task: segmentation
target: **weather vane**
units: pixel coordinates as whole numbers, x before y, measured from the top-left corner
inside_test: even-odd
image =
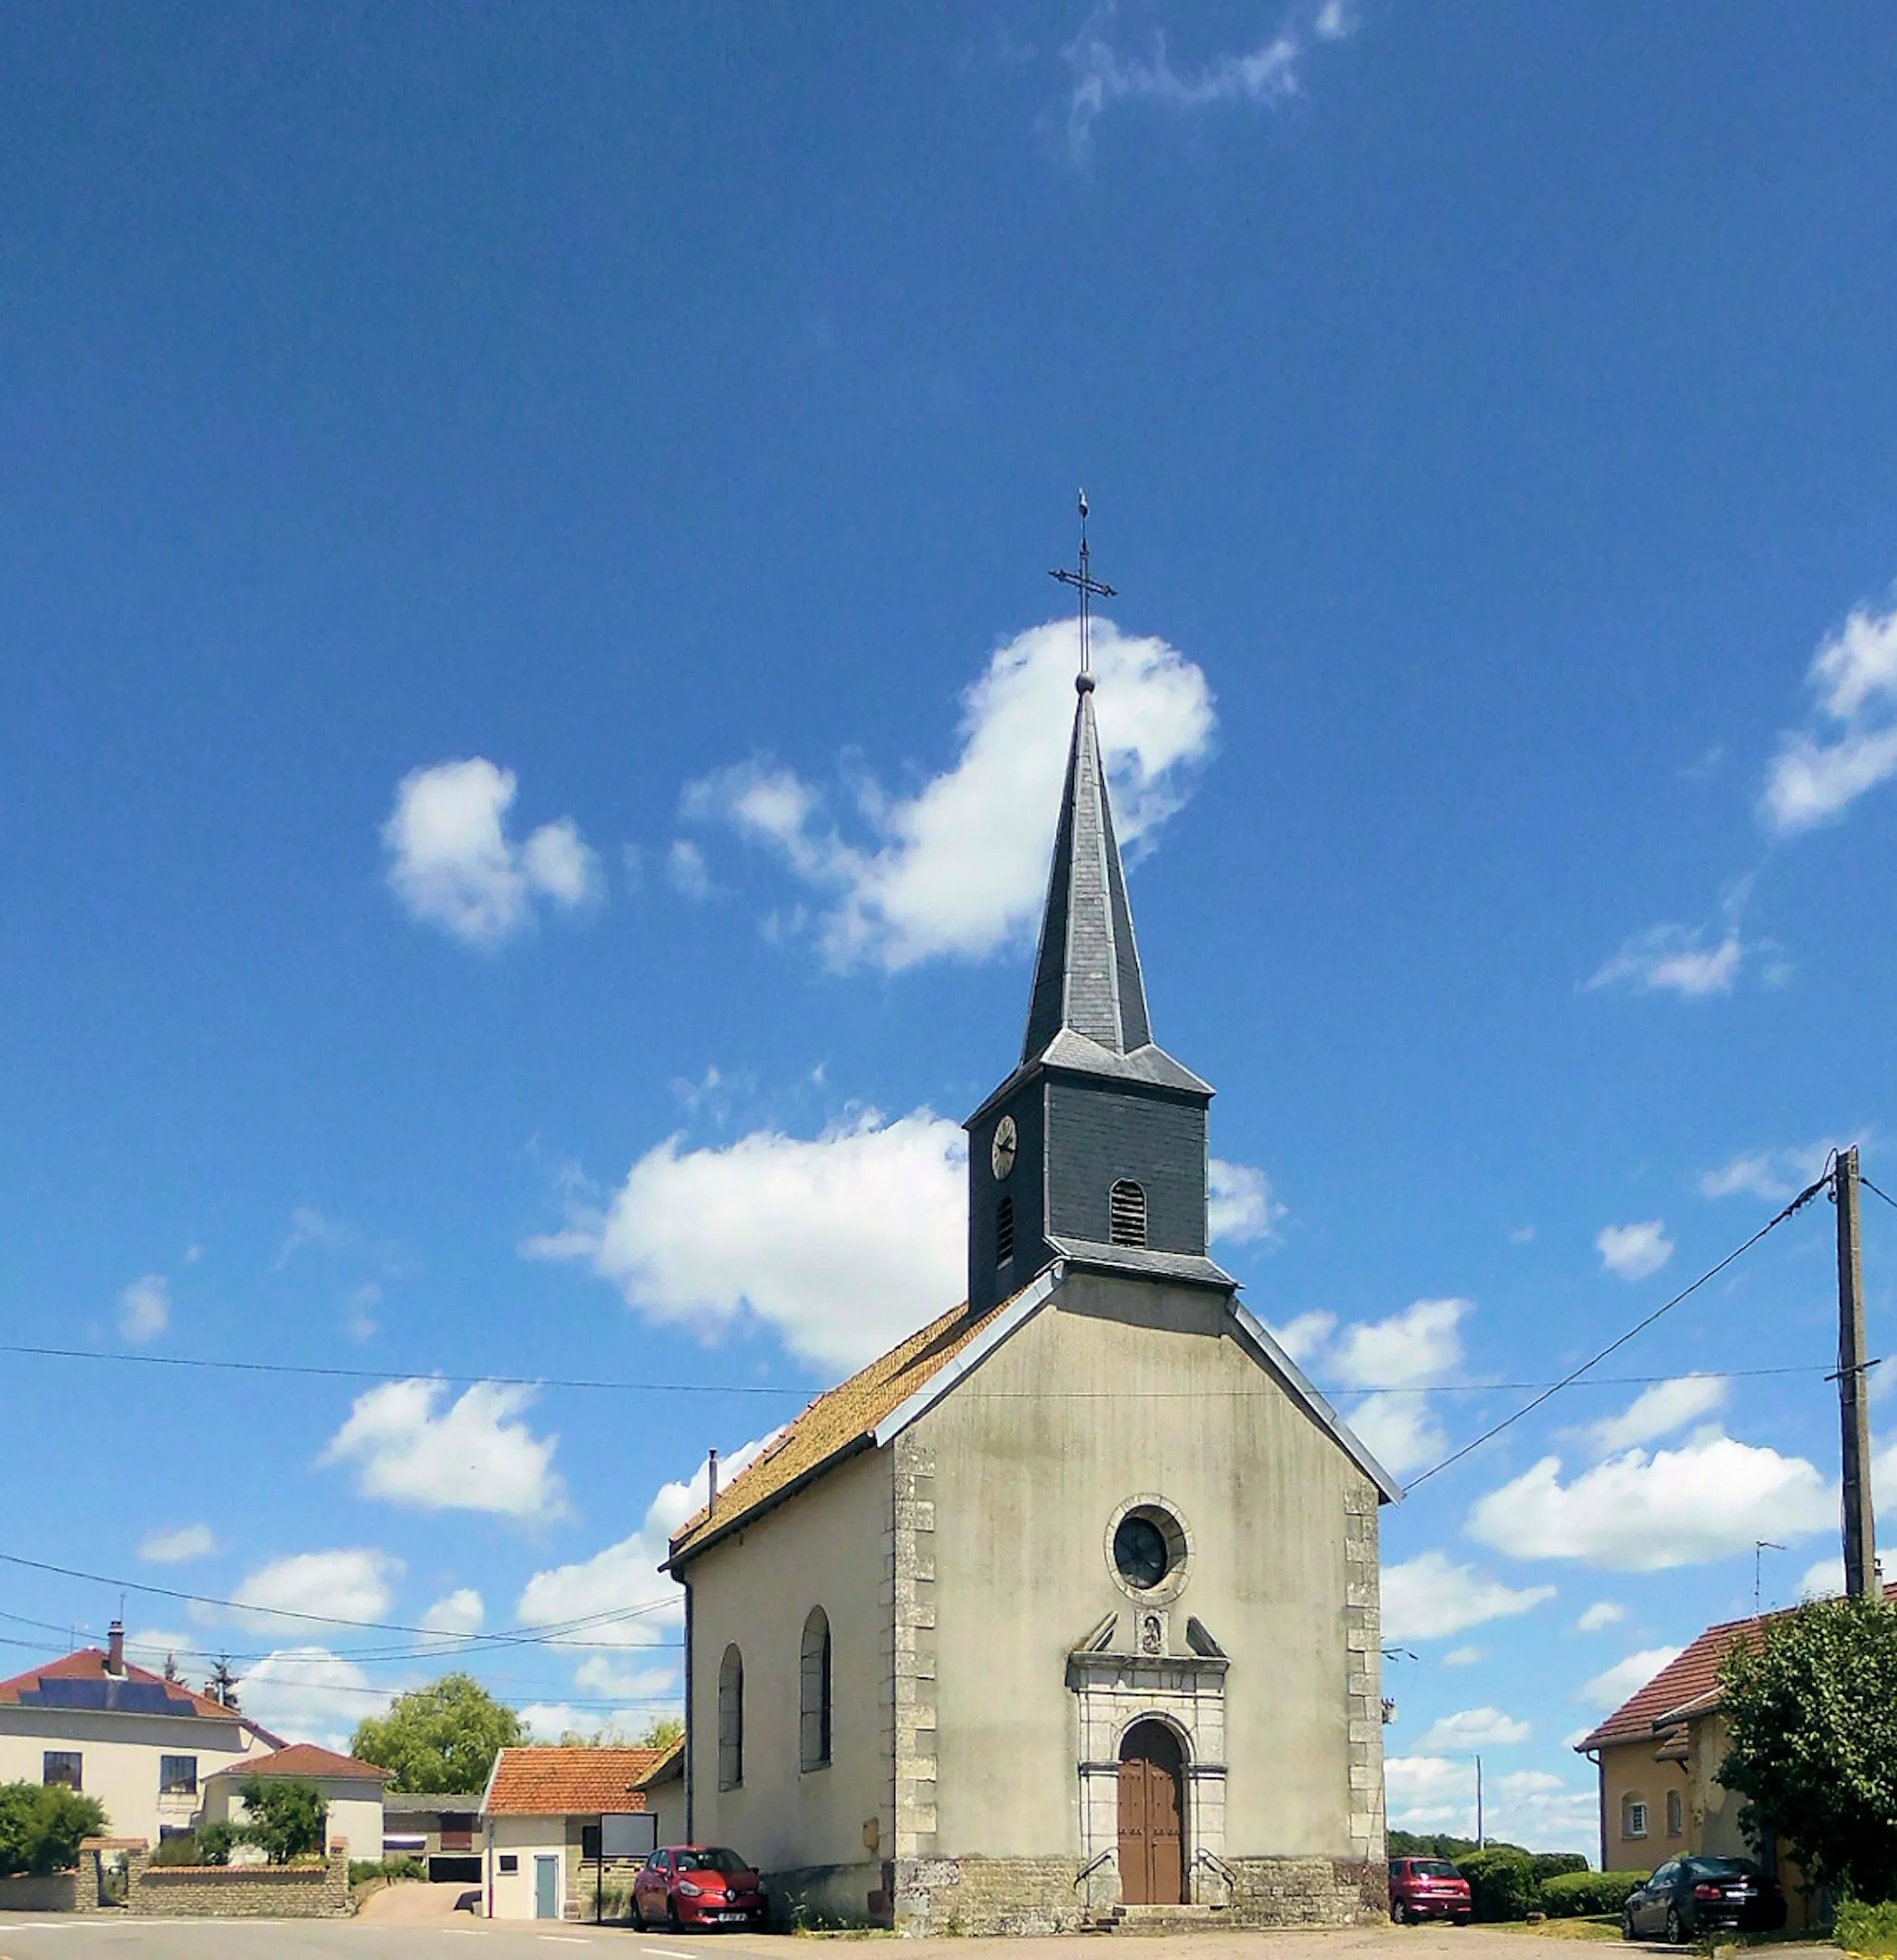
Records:
[[[1094,597],[1111,598],[1118,596],[1115,588],[1092,576],[1086,526],[1088,505],[1083,487],[1077,498],[1081,527],[1078,572],[1056,568],[1049,575],[1078,592],[1081,647],[1080,670],[1076,682],[1078,691],[1090,692],[1094,685],[1091,674],[1090,649],[1091,602]]]

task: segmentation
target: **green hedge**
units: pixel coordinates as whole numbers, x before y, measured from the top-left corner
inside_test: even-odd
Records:
[[[1470,1882],[1473,1916],[1477,1921],[1500,1922],[1522,1920],[1536,1904],[1538,1887],[1530,1853],[1511,1847],[1493,1847],[1466,1854],[1456,1861],[1457,1867]]]
[[[348,1882],[353,1886],[372,1878],[381,1878],[387,1881],[422,1879],[426,1878],[426,1867],[423,1860],[415,1856],[402,1855],[375,1860],[350,1860],[348,1865]]]
[[[1838,1945],[1852,1953],[1897,1956],[1897,1901],[1870,1903],[1848,1898],[1837,1904],[1833,1939]]]
[[[1541,1886],[1540,1907],[1550,1918],[1619,1915],[1629,1893],[1648,1877],[1644,1871],[1596,1872],[1585,1869],[1547,1878]]]

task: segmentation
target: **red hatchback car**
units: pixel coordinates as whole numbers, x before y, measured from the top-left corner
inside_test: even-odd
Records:
[[[1435,1857],[1404,1856],[1389,1860],[1389,1889],[1391,1918],[1399,1924],[1432,1918],[1448,1919],[1458,1925],[1468,1925],[1473,1911],[1469,1882],[1449,1861]]]
[[[656,1849],[638,1874],[633,1886],[633,1918],[640,1929],[660,1922],[675,1931],[684,1927],[762,1927],[765,1903],[757,1871],[727,1847],[674,1846]]]

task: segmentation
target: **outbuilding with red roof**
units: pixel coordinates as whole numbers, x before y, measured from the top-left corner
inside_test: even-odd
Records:
[[[325,1844],[346,1840],[353,1857],[373,1861],[383,1856],[384,1789],[391,1772],[306,1741],[220,1770],[207,1781],[202,1822],[247,1822],[248,1813],[241,1790],[250,1778],[291,1778],[314,1784],[326,1802]]]

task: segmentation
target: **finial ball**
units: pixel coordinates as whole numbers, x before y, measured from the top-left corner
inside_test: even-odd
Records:
[[[1095,684],[1094,678],[1090,672],[1082,672],[1076,676],[1075,684],[1077,693],[1082,695],[1094,691]]]

